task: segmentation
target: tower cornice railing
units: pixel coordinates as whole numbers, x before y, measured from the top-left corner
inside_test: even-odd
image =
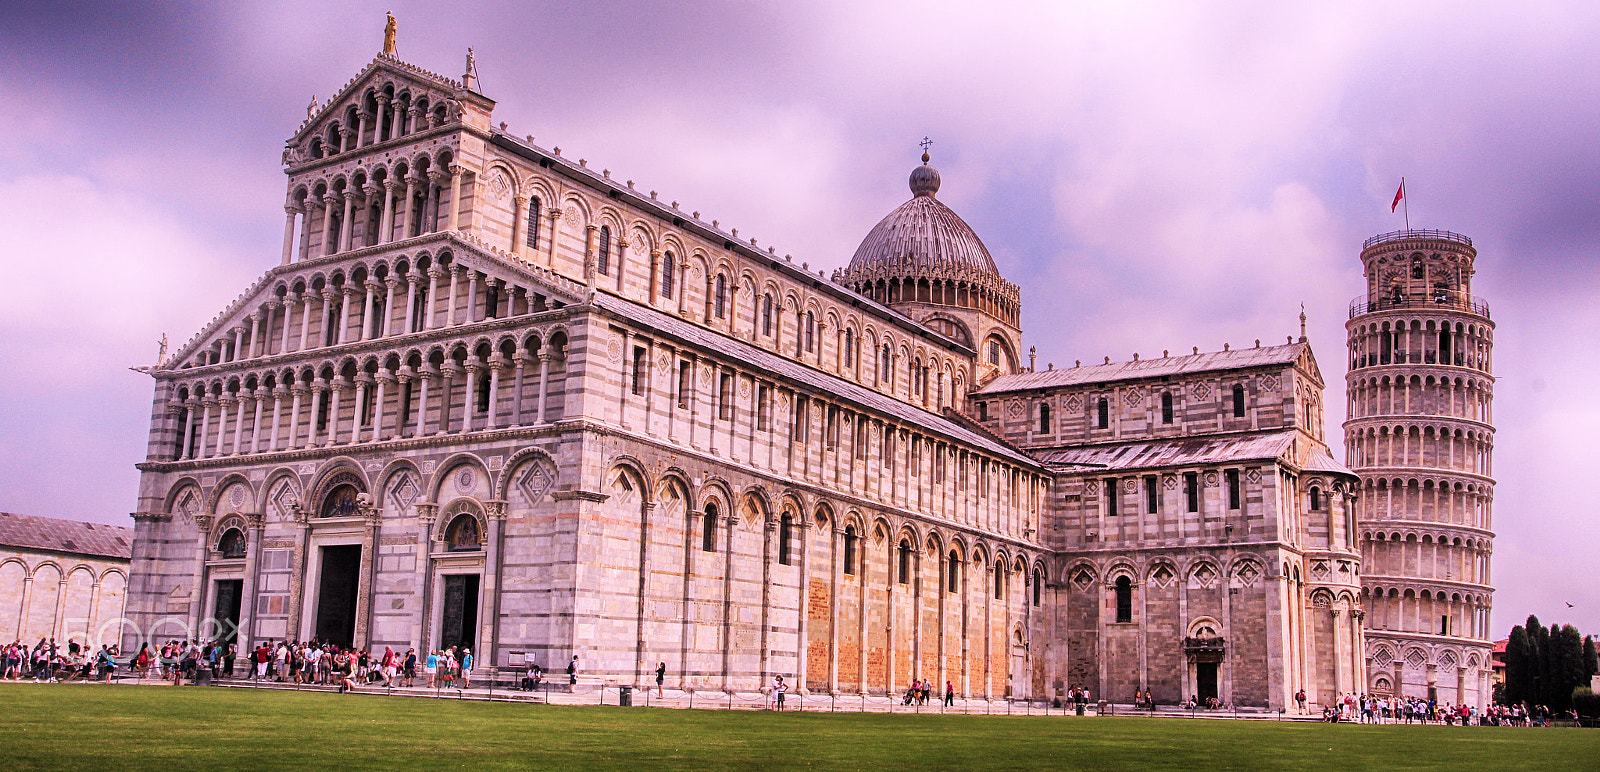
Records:
[[[1392,310],[1441,310],[1471,313],[1486,318],[1491,318],[1489,306],[1483,298],[1456,292],[1375,296],[1371,295],[1359,296],[1350,303],[1349,318],[1353,319],[1366,314]]]
[[[1444,230],[1428,229],[1419,229],[1415,230],[1402,230],[1376,235],[1366,240],[1361,248],[1365,250],[1374,246],[1386,243],[1419,239],[1435,239],[1449,241],[1471,247],[1473,242],[1470,237],[1460,234]]]

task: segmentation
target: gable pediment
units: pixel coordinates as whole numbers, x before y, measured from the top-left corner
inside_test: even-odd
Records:
[[[327,287],[350,286],[359,288],[370,279],[381,281],[406,263],[447,253],[456,264],[515,283],[566,305],[581,303],[589,289],[549,269],[518,259],[468,234],[437,232],[406,240],[356,249],[313,261],[281,265],[265,273],[156,370],[174,371],[211,364],[202,356],[220,341],[232,346],[236,329],[242,330],[243,356],[249,356],[254,328],[253,313],[259,313],[263,322],[262,338],[270,348],[267,322],[269,305],[283,298],[294,301],[294,292],[304,288],[316,293]],[[360,312],[365,292],[357,288],[355,311]]]
[[[463,87],[460,82],[407,63],[387,54],[380,54],[333,96],[322,103],[309,105],[307,118],[286,143],[283,162],[291,166],[328,157],[322,146],[330,145],[337,149],[340,133],[360,129],[360,115],[365,112],[371,119],[370,130],[377,125],[377,111],[384,110],[387,120],[393,120],[395,104],[400,105],[401,120],[411,126],[407,133],[460,121],[466,106],[485,114],[492,110],[494,101]]]

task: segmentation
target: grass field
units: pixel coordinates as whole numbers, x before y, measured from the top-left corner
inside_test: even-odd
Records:
[[[869,769],[874,770],[1147,769],[1201,772],[1223,769],[1369,770],[1600,769],[1600,730],[1374,726],[1144,718],[1010,717],[697,711],[638,708],[553,706],[299,692],[186,687],[0,684],[0,769],[418,769]]]

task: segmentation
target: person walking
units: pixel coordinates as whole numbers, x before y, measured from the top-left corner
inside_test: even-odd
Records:
[[[460,667],[461,675],[461,688],[470,688],[470,675],[475,662],[475,659],[470,648],[463,649]]]
[[[953,703],[955,695],[953,684],[953,682],[947,680],[944,697],[943,706],[946,707],[953,707]]]
[[[569,679],[569,691],[575,691],[575,686],[577,682],[577,677],[579,658],[577,654],[573,656],[567,667],[567,672]]]
[[[664,682],[666,667],[665,662],[659,662],[655,674],[655,682],[658,689],[658,697],[664,697]]]
[[[431,649],[426,658],[425,663],[426,687],[431,689],[435,687],[437,672],[439,661],[439,652]]]

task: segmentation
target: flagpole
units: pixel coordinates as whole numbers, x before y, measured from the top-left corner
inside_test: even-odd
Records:
[[[1403,176],[1401,188],[1402,196],[1402,201],[1405,211],[1405,216],[1406,230],[1410,232],[1409,223],[1409,197],[1405,193],[1405,179]]]

